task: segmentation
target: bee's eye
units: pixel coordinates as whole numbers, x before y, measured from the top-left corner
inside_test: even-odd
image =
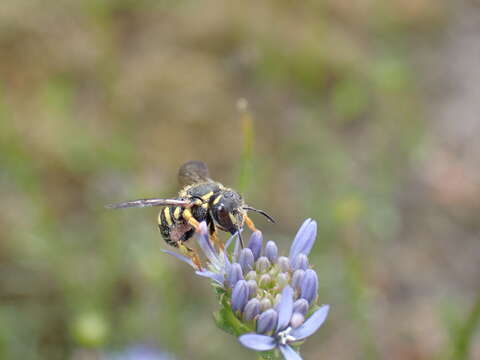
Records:
[[[233,225],[231,219],[229,215],[229,213],[225,207],[222,206],[218,208],[216,214],[217,219],[216,219],[220,226],[221,226],[227,229],[230,229],[232,226]]]

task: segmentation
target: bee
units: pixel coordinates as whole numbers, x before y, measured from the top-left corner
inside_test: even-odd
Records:
[[[194,250],[184,244],[199,230],[201,222],[206,221],[211,241],[223,249],[223,244],[218,240],[217,229],[227,232],[233,235],[238,235],[242,249],[244,245],[241,236],[241,231],[245,224],[252,231],[256,231],[255,225],[248,215],[247,211],[253,211],[265,216],[271,223],[275,222],[273,218],[264,211],[246,205],[240,194],[234,190],[226,187],[210,178],[207,165],[200,161],[189,161],[181,166],[178,173],[178,179],[182,188],[175,199],[141,199],[108,205],[105,207],[115,209],[121,208],[163,206],[158,215],[158,225],[161,235],[167,244],[180,249],[184,253],[189,256],[197,267],[201,268],[200,261]]]

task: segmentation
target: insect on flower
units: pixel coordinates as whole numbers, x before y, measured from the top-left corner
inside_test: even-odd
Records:
[[[254,223],[247,215],[247,211],[252,211],[262,214],[271,222],[275,222],[265,211],[256,209],[247,205],[238,192],[215,181],[210,178],[207,165],[200,161],[189,161],[181,166],[178,173],[179,183],[183,186],[176,199],[162,199],[158,198],[137,200],[108,205],[106,207],[116,209],[120,208],[141,207],[163,206],[158,215],[158,225],[163,239],[170,245],[178,248],[191,259],[197,268],[201,268],[200,259],[194,250],[183,244],[192,237],[194,233],[200,231],[200,222],[205,221],[208,227],[211,241],[221,249],[223,245],[218,239],[216,233],[217,228],[232,234],[237,234],[243,247],[240,233],[245,223],[252,231],[256,231]]]

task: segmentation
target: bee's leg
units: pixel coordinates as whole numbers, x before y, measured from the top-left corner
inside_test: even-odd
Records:
[[[196,232],[199,232],[200,230],[200,225],[198,221],[194,218],[190,210],[188,208],[184,210],[182,214],[183,217],[187,222],[190,225],[194,228]]]
[[[222,241],[218,238],[215,225],[213,222],[210,222],[209,227],[209,232],[210,236],[209,237],[211,242],[215,245],[221,250],[224,250],[224,245]]]
[[[201,262],[199,257],[196,251],[192,249],[185,245],[184,244],[183,242],[179,241],[177,244],[179,249],[182,253],[184,255],[190,258],[197,269],[198,270],[202,270]]]
[[[249,215],[245,215],[245,223],[252,232],[258,231],[257,230],[253,222],[248,216]]]

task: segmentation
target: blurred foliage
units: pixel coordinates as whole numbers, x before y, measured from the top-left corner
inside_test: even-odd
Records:
[[[321,275],[323,301],[332,305],[332,313],[321,335],[304,347],[305,358],[366,359],[435,359],[449,344],[441,314],[444,297],[449,299],[448,307],[471,303],[477,282],[463,269],[445,265],[448,253],[467,264],[466,255],[440,235],[455,236],[478,231],[478,224],[459,228],[443,213],[434,212],[437,194],[419,186],[418,163],[424,154],[430,120],[425,118],[425,103],[418,85],[419,70],[415,56],[448,22],[448,8],[434,0],[382,1],[247,1],[239,2],[203,1],[5,0],[0,6],[0,185],[3,211],[0,217],[0,358],[10,359],[97,359],[99,349],[119,349],[132,344],[152,343],[182,359],[242,359],[252,355],[216,329],[212,317],[216,302],[205,283],[193,277],[186,267],[159,253],[165,246],[157,232],[155,209],[106,211],[102,205],[134,198],[175,195],[177,167],[188,159],[206,160],[215,179],[240,187],[249,204],[268,210],[279,222],[274,226],[254,218],[266,237],[276,238],[286,246],[305,217],[319,221],[319,237],[312,260]],[[249,100],[248,112],[237,112],[235,105],[243,97]],[[461,276],[469,276],[464,282],[446,282]]]

